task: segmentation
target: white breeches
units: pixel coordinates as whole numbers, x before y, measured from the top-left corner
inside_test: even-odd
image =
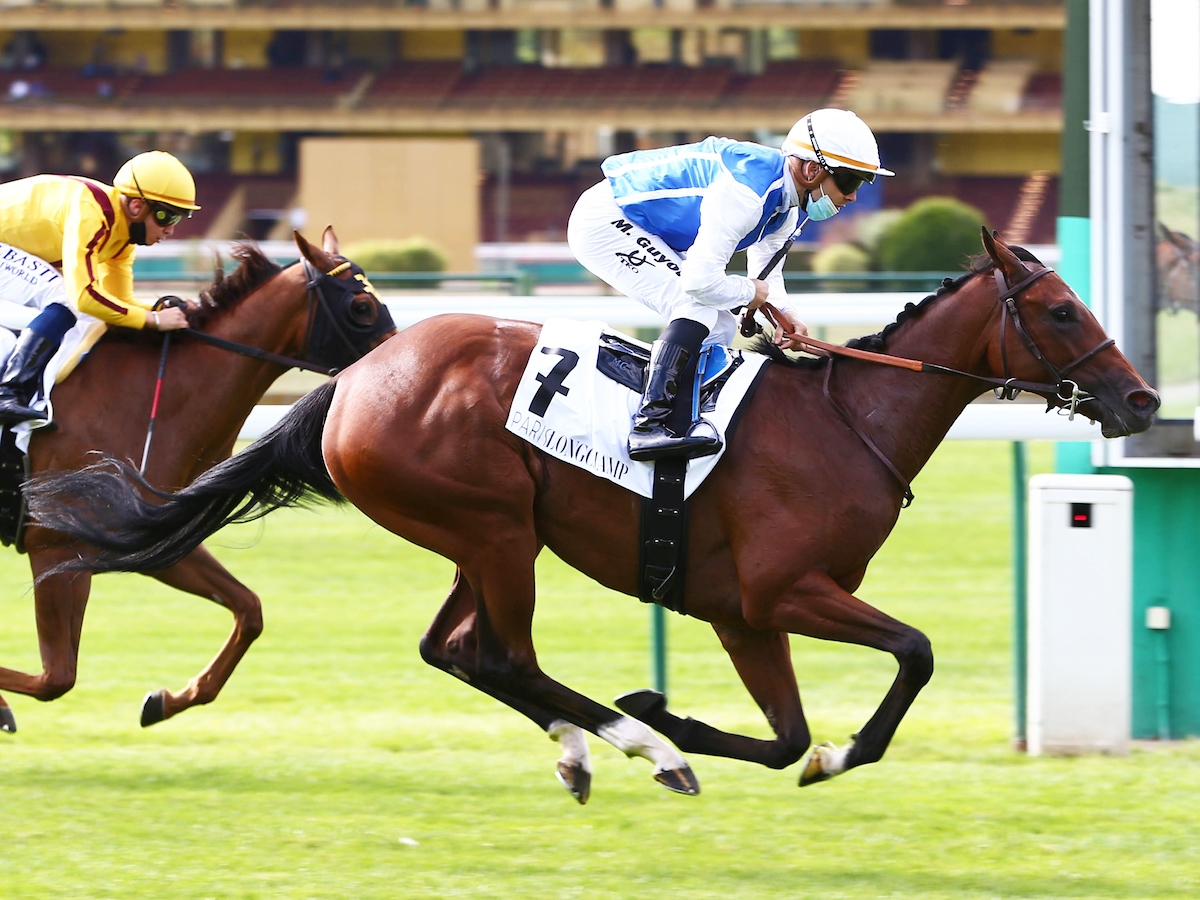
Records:
[[[629,220],[614,199],[609,182],[603,181],[584,192],[574,207],[568,223],[567,234],[568,243],[576,258],[590,271],[615,289],[661,314],[667,321],[684,318],[698,322],[710,331],[705,343],[729,345],[736,333],[737,321],[731,312],[700,303],[680,288],[680,270],[684,258],[662,240]]]
[[[15,344],[15,338],[8,329],[21,330],[49,303],[59,303],[71,309],[77,322],[65,335],[59,350],[47,371],[59,371],[64,368],[62,363],[71,362],[71,369],[82,354],[87,352],[106,328],[105,322],[77,310],[68,300],[63,277],[59,271],[37,257],[0,242],[0,327],[0,358],[6,359]]]

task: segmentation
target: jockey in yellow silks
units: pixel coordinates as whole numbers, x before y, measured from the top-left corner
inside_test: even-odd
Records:
[[[42,310],[23,331],[0,377],[0,422],[16,423],[44,417],[43,413],[30,407],[50,358],[70,332],[75,342],[94,341],[107,325],[166,331],[187,326],[184,310],[173,308],[151,311],[134,299],[132,266],[136,244],[151,245],[171,235],[176,224],[196,209],[194,180],[184,165],[171,154],[153,150],[126,161],[110,186],[83,177],[42,175],[0,184],[0,299]]]

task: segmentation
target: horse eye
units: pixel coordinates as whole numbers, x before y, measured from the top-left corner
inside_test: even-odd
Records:
[[[1069,322],[1074,318],[1073,311],[1070,306],[1059,306],[1051,311],[1051,315],[1054,321],[1061,323]]]
[[[372,299],[363,297],[356,299],[351,303],[350,308],[351,317],[356,324],[364,326],[368,326],[373,325],[377,317],[377,310],[375,302]]]

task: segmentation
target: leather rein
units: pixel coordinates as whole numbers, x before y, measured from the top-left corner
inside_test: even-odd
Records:
[[[833,344],[789,331],[780,324],[787,321],[771,303],[765,302],[760,308],[770,323],[809,353],[831,359],[823,379],[823,395],[842,419],[894,476],[903,489],[902,510],[912,504],[914,496],[909,482],[831,394],[830,387],[834,357],[846,357],[915,371],[959,376],[991,384],[998,399],[1013,400],[1022,391],[1034,392],[1047,399],[1048,409],[1055,406],[1055,400],[1073,419],[1079,404],[1093,397],[1080,391],[1079,385],[1065,376],[1116,342],[1109,337],[1061,369],[1054,366],[1040,350],[1023,323],[1017,305],[1018,294],[1040,278],[1053,272],[1051,267],[1041,267],[1015,285],[1009,285],[1002,270],[997,265],[993,270],[1001,304],[1001,353],[1004,377],[984,376],[936,364]],[[1007,329],[1010,318],[1016,333],[1028,352],[1043,365],[1055,382],[1032,382],[1010,377],[1007,349]],[[754,332],[753,311],[747,311],[742,322],[743,336]]]
[[[308,323],[300,359],[280,355],[252,346],[212,335],[190,328],[179,329],[181,333],[200,341],[237,354],[279,364],[289,368],[297,368],[332,376],[338,372],[337,368],[310,363],[307,359],[315,327],[316,313],[319,306],[341,339],[351,346],[349,339],[337,326],[336,319],[329,308],[328,301],[321,290],[319,281],[323,274],[334,277],[349,268],[349,262],[343,262],[328,273],[322,273],[305,258],[303,263],[306,280],[306,288],[309,305]]]

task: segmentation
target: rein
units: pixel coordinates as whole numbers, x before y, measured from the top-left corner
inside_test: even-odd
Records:
[[[1073,420],[1079,403],[1091,399],[1091,395],[1082,393],[1077,383],[1066,378],[1069,373],[1115,343],[1114,338],[1107,338],[1060,370],[1046,359],[1025,327],[1016,304],[1017,295],[1038,279],[1053,272],[1051,267],[1040,268],[1015,285],[1009,285],[998,265],[993,270],[1001,304],[1001,350],[1004,378],[975,374],[936,364],[833,344],[790,331],[781,324],[787,319],[770,302],[764,302],[760,308],[770,323],[808,352],[831,359],[823,380],[823,395],[840,417],[894,476],[903,489],[902,510],[915,500],[910,484],[887,457],[834,398],[829,390],[834,357],[845,357],[914,371],[959,376],[993,385],[997,399],[1012,400],[1022,391],[1034,392],[1047,399],[1048,409],[1056,399],[1064,405],[1059,408],[1069,410],[1069,418]],[[1010,377],[1006,336],[1010,317],[1015,331],[1029,353],[1042,364],[1054,379],[1054,383],[1026,381]],[[753,318],[753,311],[747,311],[741,328],[744,335]]]
[[[306,279],[306,289],[309,302],[309,317],[301,357],[297,359],[277,354],[190,328],[179,329],[185,334],[200,341],[237,354],[283,365],[290,368],[297,368],[331,376],[337,373],[337,368],[309,363],[307,359],[315,328],[316,317],[315,312],[318,307],[325,312],[327,320],[334,326],[335,332],[353,352],[353,345],[343,331],[337,326],[336,319],[328,308],[328,302],[320,288],[320,278],[325,274],[332,276],[339,274],[348,267],[350,263],[343,263],[327,273],[321,273],[305,258],[303,262]]]
[[[304,258],[307,298],[309,302],[309,314],[301,360],[270,352],[260,348],[216,336],[188,327],[177,330],[182,334],[224,350],[248,357],[331,376],[337,373],[337,368],[309,363],[307,359],[315,330],[317,308],[322,309],[338,337],[357,355],[353,344],[338,323],[320,286],[320,278],[339,275],[352,265],[346,260],[327,273],[322,273]],[[165,332],[149,425],[139,473],[145,474],[156,423],[171,333]],[[156,305],[182,305],[183,301],[176,297],[162,297]]]
[[[316,365],[308,362],[276,354],[248,345],[215,336],[190,328],[180,329],[181,333],[185,334],[200,341],[237,354],[283,365],[287,367],[293,367],[328,375],[336,374],[337,368]]]

